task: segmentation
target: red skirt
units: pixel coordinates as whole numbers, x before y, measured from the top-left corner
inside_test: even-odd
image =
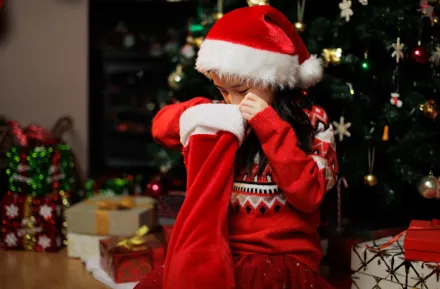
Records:
[[[305,265],[288,255],[249,255],[245,256],[239,256],[234,258],[235,279],[236,289],[334,289],[318,273],[310,269]],[[135,287],[135,289],[162,289],[162,282],[163,270],[157,270],[150,274]]]

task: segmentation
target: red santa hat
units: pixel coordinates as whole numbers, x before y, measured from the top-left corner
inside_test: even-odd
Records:
[[[209,77],[209,72],[215,72],[221,76],[234,76],[254,85],[287,88],[299,87],[304,88],[312,86],[321,80],[323,70],[321,60],[315,56],[310,56],[304,44],[290,21],[278,10],[270,6],[254,6],[234,10],[226,14],[214,24],[206,37],[199,50],[196,65],[197,70]]]

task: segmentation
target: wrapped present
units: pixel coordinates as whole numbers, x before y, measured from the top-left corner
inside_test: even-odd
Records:
[[[69,232],[67,235],[67,249],[68,257],[74,258],[78,258],[85,262],[90,259],[100,255],[100,246],[99,241],[107,238],[110,236],[102,236],[86,234],[81,234]]]
[[[54,193],[43,196],[38,196],[34,197],[30,195],[25,196],[9,192],[2,198],[2,205],[0,213],[0,218],[2,223],[1,234],[1,244],[4,249],[22,249],[30,251],[41,251],[54,252],[59,250],[63,245],[63,228],[64,224],[63,220],[62,211],[63,206],[61,197],[58,193]]]
[[[420,261],[431,262],[440,262],[440,220],[425,221],[417,220],[412,220],[406,234],[404,242],[405,256],[406,260]]]
[[[156,202],[153,198],[147,197],[115,196],[96,196],[72,206],[66,210],[65,214],[68,226],[68,231],[74,233],[107,236],[130,236],[140,227],[144,225],[151,227],[156,226]]]
[[[164,195],[160,195],[157,199],[158,203],[158,215],[159,217],[170,218],[177,218],[177,216],[182,206],[185,199],[185,192],[175,191],[171,191],[167,193],[169,194]]]
[[[148,234],[148,226],[143,226],[137,230],[135,235],[131,237],[125,238],[116,237],[100,240],[100,260],[101,268],[117,283],[133,282],[140,281],[141,278],[152,271],[155,266],[163,265],[164,261],[163,244],[152,234]]]
[[[413,262],[405,260],[404,253],[403,238],[398,239],[394,242],[389,242],[394,238],[388,237],[355,245],[352,250],[351,269],[355,272],[352,276],[352,288],[363,289],[379,288],[390,289],[415,288],[418,289],[435,289],[440,288],[440,281],[438,278],[438,272],[440,272],[440,264],[435,263]]]
[[[378,229],[368,229],[356,227],[353,223],[353,225],[345,227],[343,231],[339,233],[335,232],[329,234],[327,252],[328,261],[331,271],[332,278],[341,279],[351,276],[350,262],[352,255],[352,247],[368,240],[374,240],[397,234],[406,228],[401,227]]]

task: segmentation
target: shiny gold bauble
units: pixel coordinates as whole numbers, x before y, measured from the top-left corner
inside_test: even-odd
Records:
[[[296,22],[294,25],[296,31],[300,33],[304,32],[305,28],[305,24],[302,22]]]
[[[171,88],[175,90],[179,90],[181,87],[181,82],[182,82],[184,78],[184,74],[181,65],[178,65],[175,71],[169,75],[168,79],[168,83]]]
[[[435,198],[437,195],[437,191],[439,188],[439,181],[436,177],[431,174],[430,175],[423,177],[419,182],[417,188],[419,193],[425,198]]]
[[[373,186],[377,185],[378,181],[377,177],[373,174],[369,173],[371,174],[366,175],[364,178],[364,183],[369,186]]]

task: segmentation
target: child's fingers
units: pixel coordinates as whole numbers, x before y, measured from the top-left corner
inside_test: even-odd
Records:
[[[254,94],[250,92],[246,94],[245,99],[250,100],[256,101],[258,98],[259,97]]]
[[[241,108],[240,106],[240,111],[243,113],[247,113],[252,114],[254,113],[254,109],[252,107],[246,106],[242,106]]]
[[[255,105],[255,101],[248,99],[243,99],[240,103],[240,105],[238,106],[242,107],[246,106],[247,107],[254,107]]]

